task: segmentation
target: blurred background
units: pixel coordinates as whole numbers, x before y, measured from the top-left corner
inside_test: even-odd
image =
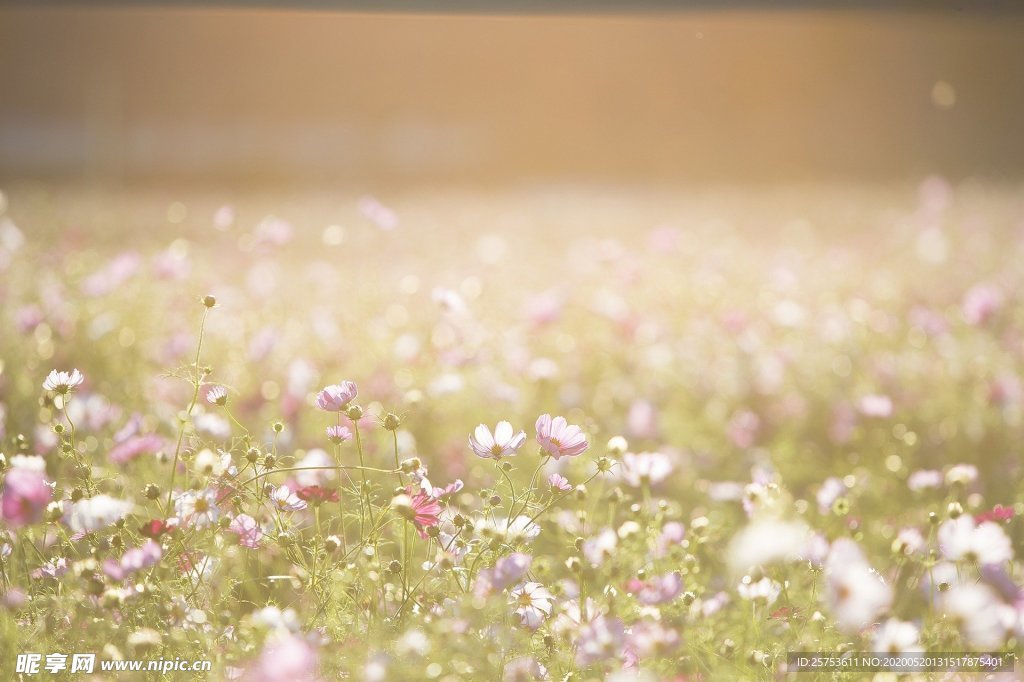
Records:
[[[924,3],[902,10],[753,9],[532,16],[369,14],[228,7],[0,8],[0,180],[67,180],[114,185],[166,181],[230,187],[257,185],[320,187],[528,182],[764,182],[820,180],[915,181],[928,174],[1016,180],[1024,169],[1024,13],[1010,5],[986,4],[982,10]]]

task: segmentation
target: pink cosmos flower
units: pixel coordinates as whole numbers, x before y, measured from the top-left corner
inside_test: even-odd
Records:
[[[355,383],[351,381],[345,381],[340,384],[330,385],[322,389],[317,396],[316,403],[319,409],[330,412],[341,412],[358,394],[357,388]]]
[[[133,460],[142,454],[159,452],[164,444],[163,438],[155,434],[131,436],[113,446],[108,453],[108,458],[112,463],[121,464]]]
[[[474,585],[474,592],[479,596],[487,596],[505,588],[509,585],[517,582],[525,576],[532,562],[532,556],[522,553],[514,553],[498,560],[493,568],[481,570]]]
[[[992,284],[980,283],[970,288],[965,294],[962,303],[963,316],[967,323],[973,326],[982,325],[992,317],[1004,305],[1004,294],[1000,288]]]
[[[633,487],[641,487],[644,483],[655,485],[666,479],[673,472],[673,465],[668,456],[662,453],[651,452],[632,453],[628,452],[623,454],[619,474],[626,483]]]
[[[620,620],[599,615],[595,618],[581,627],[577,641],[576,662],[578,666],[585,667],[619,654],[622,650],[624,641],[625,631],[623,624]]]
[[[232,521],[228,528],[228,530],[237,534],[239,538],[239,544],[244,547],[251,549],[257,549],[263,536],[263,532],[259,524],[254,517],[245,514],[238,514]]]
[[[557,473],[552,473],[547,480],[553,490],[557,490],[562,492],[566,492],[572,489],[572,487],[567,478]]]
[[[118,581],[122,581],[132,574],[156,564],[163,556],[162,546],[152,540],[148,540],[140,547],[127,550],[119,561],[110,558],[104,562],[104,572],[111,578]]]
[[[486,425],[482,424],[478,425],[473,433],[469,438],[469,446],[478,457],[499,460],[503,457],[515,455],[518,450],[526,441],[526,435],[522,430],[515,434],[511,424],[506,421],[501,421],[496,425],[493,435]]]
[[[245,682],[316,682],[321,679],[317,674],[317,652],[307,641],[291,634],[286,634],[269,640],[259,657],[241,678]]]
[[[682,592],[682,580],[678,571],[658,577],[653,577],[645,581],[634,577],[628,581],[626,588],[628,592],[635,595],[638,601],[646,605],[654,605],[669,602],[676,598]]]
[[[215,405],[223,406],[227,404],[228,396],[227,390],[224,386],[214,385],[209,388],[206,392],[206,399],[208,403]]]
[[[78,370],[74,368],[71,372],[61,371],[54,369],[48,375],[43,384],[44,390],[51,391],[60,394],[66,394],[84,382],[84,375]]]
[[[351,431],[347,426],[337,425],[332,425],[326,428],[326,434],[328,439],[331,443],[338,444],[352,439],[353,435]]]
[[[437,500],[421,490],[415,494],[410,494],[410,504],[412,511],[413,521],[421,538],[425,539],[428,537],[425,531],[426,528],[438,525],[440,520],[441,507]]]
[[[557,460],[564,456],[577,456],[583,453],[589,445],[581,428],[576,425],[569,425],[564,417],[559,416],[552,419],[549,414],[543,414],[536,421],[537,441],[546,452]]]
[[[427,493],[433,498],[438,500],[447,498],[463,490],[464,484],[461,479],[457,479],[443,488],[431,486]],[[424,478],[421,482],[421,489],[423,481],[424,482],[430,483]]]
[[[3,480],[2,499],[0,503],[0,514],[10,528],[17,528],[37,522],[41,519],[47,505],[52,500],[52,491],[41,472],[25,468],[13,468],[8,471]]]

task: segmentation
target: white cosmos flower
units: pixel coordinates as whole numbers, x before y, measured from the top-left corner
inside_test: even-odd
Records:
[[[856,543],[846,538],[840,538],[833,543],[825,564],[826,589],[825,597],[840,629],[845,632],[855,632],[871,624],[878,615],[888,609],[892,600],[892,589],[875,570],[870,567]]]
[[[203,449],[195,456],[193,467],[197,473],[208,475],[219,476],[231,467],[231,457],[229,453],[225,452],[216,453],[209,449]]]
[[[187,491],[178,495],[175,501],[175,514],[185,523],[196,528],[203,528],[215,524],[221,513],[216,503],[216,492],[210,489],[199,491]]]
[[[917,653],[924,650],[919,641],[920,629],[913,623],[904,621],[894,618],[889,618],[876,632],[873,642],[873,652],[892,654]]]
[[[127,515],[133,507],[133,503],[106,495],[98,495],[93,497],[80,500],[71,505],[65,515],[65,521],[73,532],[94,532],[107,527],[113,524]]]
[[[537,629],[551,613],[554,599],[553,595],[541,584],[536,582],[526,582],[511,590],[509,594],[509,604],[516,607],[514,612],[520,616],[523,625],[530,629]]]
[[[503,457],[515,455],[525,442],[527,437],[524,431],[514,432],[512,425],[507,421],[501,421],[496,426],[492,435],[490,429],[484,424],[478,425],[473,433],[469,438],[469,446],[478,457],[499,460]]]
[[[1011,542],[1001,527],[993,522],[987,521],[977,525],[971,516],[964,514],[955,519],[946,520],[940,527],[938,533],[939,545],[943,555],[950,560],[961,560],[976,561],[981,564],[996,564],[1013,560],[1013,550]]]
[[[958,623],[966,639],[976,648],[989,650],[996,650],[1002,646],[1013,609],[1001,601],[991,588],[983,584],[970,583],[955,586],[942,595],[941,607],[946,616]]]
[[[764,566],[777,561],[787,561],[800,558],[809,544],[810,530],[806,524],[796,521],[761,520],[753,522],[738,533],[729,544],[728,559],[730,567],[736,575],[754,567]]]
[[[525,515],[518,515],[510,521],[507,517],[496,518],[492,522],[491,518],[479,518],[475,524],[477,533],[495,533],[503,537],[510,542],[521,540],[526,541],[531,540],[539,535],[541,531],[540,526]]]
[[[45,474],[46,465],[45,461],[41,456],[33,455],[22,455],[14,455],[10,458],[9,463],[12,468],[16,468],[25,469]]]
[[[646,452],[634,453],[628,452],[623,454],[618,470],[619,474],[624,482],[633,487],[641,487],[645,482],[652,485],[659,483],[668,477],[673,471],[672,462],[668,456],[659,452]]]
[[[51,391],[62,394],[66,394],[84,382],[84,377],[79,370],[73,369],[71,372],[61,371],[54,369],[48,375],[43,384],[44,390]]]
[[[606,528],[596,535],[584,541],[582,550],[585,557],[592,566],[600,566],[605,560],[613,554],[617,545],[618,537],[615,531],[609,528]]]
[[[771,605],[777,600],[782,588],[781,584],[767,577],[763,577],[757,581],[753,581],[749,576],[744,576],[737,588],[738,593],[745,599],[753,601],[756,600],[763,600],[767,605]]]

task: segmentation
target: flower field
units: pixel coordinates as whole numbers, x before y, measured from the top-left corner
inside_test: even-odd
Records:
[[[103,660],[210,660],[211,672],[172,671],[161,678],[233,680],[752,680],[788,678],[791,652],[908,654],[946,652],[1020,652],[1024,634],[1024,571],[1020,562],[1024,505],[1024,205],[1018,188],[928,178],[916,187],[659,190],[537,187],[516,190],[213,195],[17,187],[0,196],[0,669],[2,679],[153,679],[144,673],[102,672]],[[46,654],[96,653],[95,677],[46,668]],[[896,679],[886,672],[817,672],[796,679]],[[15,666],[26,651],[44,654],[38,674]],[[906,679],[969,679],[961,673],[918,673]],[[983,678],[1018,680],[1013,671]]]

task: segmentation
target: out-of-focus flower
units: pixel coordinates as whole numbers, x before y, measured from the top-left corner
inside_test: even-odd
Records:
[[[549,414],[542,414],[536,422],[537,440],[541,447],[550,455],[556,459],[566,456],[577,456],[581,454],[587,449],[589,444],[581,428],[575,425],[569,425],[564,417],[559,416],[552,419]]]
[[[877,394],[864,396],[860,401],[859,410],[864,416],[878,418],[887,418],[891,416],[893,411],[893,404],[892,400],[889,396]]]
[[[117,464],[122,464],[133,460],[143,454],[154,454],[160,451],[164,446],[163,438],[155,434],[129,436],[121,442],[117,442],[108,452],[107,456],[110,461]]]
[[[329,454],[323,450],[315,448],[308,451],[295,465],[295,480],[299,487],[318,486],[323,486],[337,477],[334,468],[336,464]]]
[[[987,520],[978,525],[971,516],[965,514],[953,519],[947,520],[939,527],[938,534],[939,547],[944,557],[954,561],[962,559],[983,564],[998,564],[1013,559],[1013,550],[1011,541],[1000,526]]]
[[[101,494],[75,502],[65,513],[65,522],[74,533],[84,533],[95,532],[111,525],[123,518],[132,510],[133,504],[124,500]]]
[[[519,581],[528,571],[532,561],[532,556],[522,553],[516,552],[498,560],[493,568],[481,570],[474,585],[474,592],[481,596],[489,595]]]
[[[670,458],[665,454],[658,452],[644,452],[636,453],[626,452],[622,457],[618,472],[624,482],[633,487],[640,487],[644,485],[655,485],[666,479],[672,473],[673,468]]]
[[[394,210],[388,207],[372,196],[364,196],[359,200],[358,205],[359,211],[379,228],[386,231],[390,231],[396,228],[399,223],[398,217]]]
[[[653,605],[665,603],[673,600],[681,593],[683,584],[680,572],[673,572],[662,576],[641,580],[635,577],[630,579],[626,586],[626,590],[635,596],[640,603],[647,605]]]
[[[297,489],[296,493],[299,498],[311,504],[316,505],[322,504],[326,502],[335,502],[339,501],[339,491],[336,489],[329,489],[316,485],[312,485]]]
[[[756,441],[761,425],[761,421],[757,414],[750,410],[742,410],[733,415],[728,424],[726,430],[729,439],[737,448],[744,449],[752,447]]]
[[[873,651],[888,654],[918,653],[924,650],[919,641],[920,629],[913,623],[890,618],[876,632],[873,641]]]
[[[968,464],[957,464],[950,467],[947,471],[945,477],[946,483],[950,485],[958,484],[963,485],[967,485],[978,479],[978,470],[976,466]]]
[[[537,629],[552,612],[554,597],[542,584],[535,582],[527,582],[509,591],[509,604],[516,607],[514,611],[520,618],[523,626],[532,630]]]
[[[1007,625],[1013,617],[1012,607],[1002,602],[991,588],[984,584],[968,583],[953,586],[941,596],[941,609],[950,620],[958,625],[966,638],[972,646],[985,650],[997,650],[1003,645],[1007,632]]]
[[[63,395],[67,394],[84,382],[84,376],[78,369],[74,369],[70,372],[64,371],[59,371],[54,369],[48,375],[43,384],[44,390],[51,391]]]
[[[322,389],[318,394],[316,400],[316,404],[319,409],[330,412],[339,412],[345,409],[352,400],[354,400],[358,393],[357,387],[355,383],[351,381],[345,381],[340,384],[330,385]]]
[[[656,621],[643,620],[633,625],[628,633],[626,646],[634,651],[637,657],[641,659],[651,657],[662,657],[667,655],[681,644],[681,637],[675,629],[667,627]]]
[[[832,508],[836,500],[846,493],[846,487],[842,480],[836,477],[830,477],[823,482],[816,495],[819,512],[823,514],[828,513]]]
[[[755,520],[734,536],[729,545],[727,554],[730,567],[734,574],[747,571],[756,567],[764,567],[779,561],[791,561],[800,557],[808,542],[810,530],[806,524],[798,521],[780,521],[771,519]]]
[[[937,470],[918,470],[911,473],[907,480],[907,485],[910,490],[917,491],[929,488],[936,488],[943,484],[943,473]]]
[[[263,531],[256,519],[246,514],[238,514],[232,520],[228,528],[228,530],[238,535],[240,545],[247,548],[256,549],[260,546],[260,542],[263,536]]]
[[[744,576],[737,588],[738,593],[745,599],[752,601],[762,601],[767,605],[773,604],[777,599],[781,591],[782,587],[778,582],[774,581],[767,577],[763,577],[754,582],[749,576]]]
[[[242,682],[317,682],[321,679],[317,674],[318,657],[316,651],[311,644],[299,637],[291,634],[282,634],[277,637],[270,638],[258,658],[242,676]]]
[[[515,455],[526,441],[526,434],[522,431],[515,433],[511,424],[506,421],[501,421],[496,426],[492,435],[490,429],[484,424],[478,425],[473,433],[469,438],[469,446],[478,457],[499,460],[503,457]]]
[[[852,540],[841,538],[833,543],[825,565],[826,599],[840,629],[848,633],[857,631],[871,624],[877,615],[889,608],[892,600],[892,589],[866,561],[859,547]]]
[[[994,285],[985,283],[980,283],[971,287],[964,295],[962,303],[962,310],[965,321],[971,325],[977,326],[986,323],[1004,304],[1004,295],[1002,289]]]
[[[996,504],[993,508],[975,515],[975,522],[979,524],[986,522],[1006,522],[1011,520],[1014,516],[1014,508]]]
[[[216,452],[207,448],[205,448],[196,454],[193,463],[193,469],[200,474],[214,476],[219,476],[225,473],[231,466],[232,461],[229,453],[224,451]]]
[[[584,667],[619,655],[623,647],[625,631],[622,622],[617,619],[600,615],[581,627],[577,641],[576,662],[578,666]]]
[[[657,411],[653,404],[646,400],[635,400],[630,406],[626,421],[628,430],[633,437],[640,438],[654,438],[657,432]]]
[[[109,559],[104,562],[104,572],[114,580],[121,581],[132,574],[156,564],[164,554],[160,545],[152,540],[148,540],[140,547],[127,550],[119,561]]]
[[[585,540],[582,547],[583,555],[592,566],[600,566],[609,557],[613,554],[618,542],[618,537],[614,530],[606,528],[595,536]]]
[[[3,479],[3,499],[0,503],[0,512],[9,527],[15,528],[39,521],[54,495],[52,490],[41,472],[23,468],[13,468],[8,471]]]
[[[542,680],[547,679],[547,668],[531,656],[520,656],[508,662],[505,666],[502,675],[503,682],[528,682],[534,680]]]

